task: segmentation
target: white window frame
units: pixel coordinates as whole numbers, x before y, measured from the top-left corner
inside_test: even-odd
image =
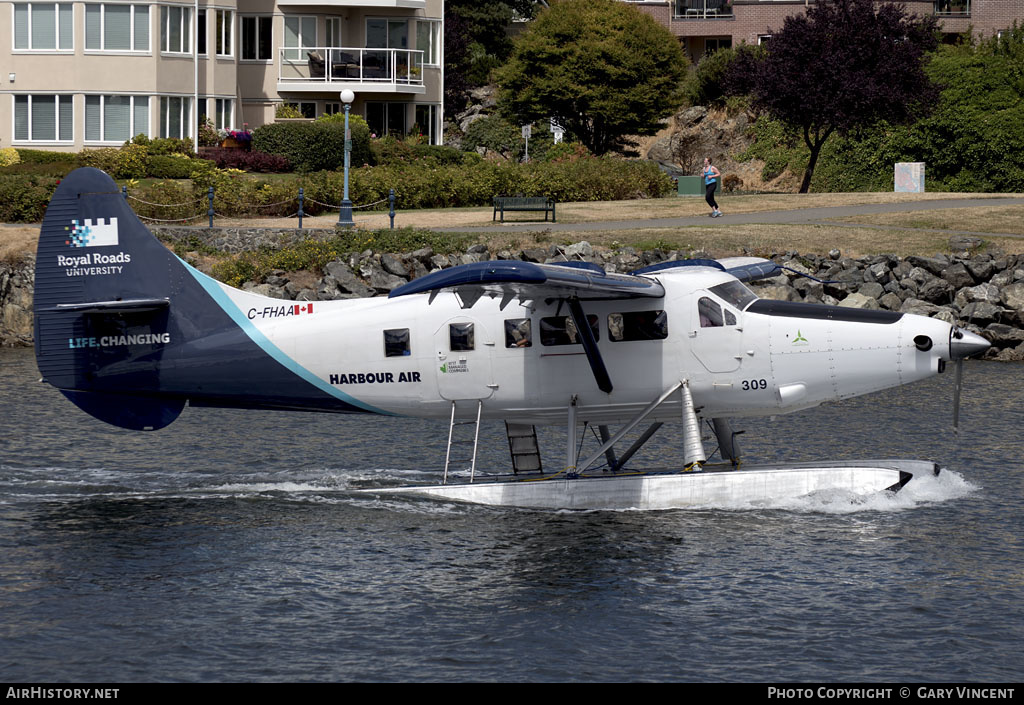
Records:
[[[325,18],[325,47],[344,47],[342,36],[343,27],[342,22],[342,18],[337,16],[329,16]]]
[[[233,98],[214,98],[214,108],[212,121],[215,129],[221,129],[230,130],[234,129],[234,104],[235,102]]]
[[[11,4],[11,41],[12,51],[17,53],[25,52],[74,53],[74,18],[73,3],[53,2],[44,3],[38,2],[17,2]],[[54,14],[54,47],[33,47],[33,5],[37,8],[52,7]],[[18,12],[19,7],[25,8],[25,46],[17,46],[19,33],[17,28]],[[62,46],[62,29],[70,35],[68,39],[69,44]],[[61,12],[61,7],[65,8],[65,14]]]
[[[70,94],[13,94],[11,98],[11,114],[12,144],[30,145],[39,145],[70,144],[74,142],[74,100]],[[33,103],[49,102],[51,99],[54,103],[55,115],[55,139],[33,138]],[[26,137],[18,137],[16,119],[18,98],[27,98],[27,114]],[[70,135],[61,135],[61,98],[66,98],[65,104],[69,106],[70,114],[69,129]]]
[[[429,67],[439,67],[442,62],[442,53],[443,43],[441,39],[441,34],[442,20],[434,19],[417,18],[416,39],[416,49],[423,52],[423,65]],[[428,41],[428,47],[420,46],[420,25],[430,25],[427,33]]]
[[[413,124],[425,129],[429,144],[434,145],[440,144],[439,140],[440,134],[440,123],[441,105],[434,103],[416,103],[414,106]],[[419,123],[417,115],[424,108],[427,114],[428,124],[424,125]]]
[[[157,129],[158,137],[163,138],[171,137],[180,139],[193,137],[192,104],[193,102],[191,96],[166,95],[159,96],[158,107],[158,125]],[[169,134],[171,100],[178,99],[182,100],[181,109],[181,134]]]
[[[215,32],[215,53],[217,57],[234,57],[234,11],[217,9],[215,13],[214,34]]]
[[[273,33],[273,15],[261,14],[245,14],[240,16],[239,23],[240,28],[239,47],[239,61],[255,63],[272,63],[274,59],[273,54],[274,50],[272,37]],[[255,58],[245,58],[245,36],[244,25],[247,20],[253,20],[255,29],[253,52]],[[266,32],[267,36],[268,55],[264,58],[259,56],[263,37],[261,31],[262,20],[268,20]]]
[[[207,22],[207,16],[208,12],[206,8],[198,10],[198,17],[196,25],[196,52],[198,57],[208,57],[208,38],[209,32]]]
[[[130,4],[130,37],[128,49],[106,49],[106,8],[115,3],[86,3],[83,18],[85,23],[83,35],[84,39],[84,52],[89,53],[115,53],[150,54],[152,45],[151,18],[150,5],[136,4]],[[89,47],[88,27],[89,7],[100,7],[99,33],[99,48]],[[146,47],[136,49],[138,33],[144,24],[146,32]],[[145,10],[145,19],[139,19],[143,9]]]
[[[317,17],[310,15],[285,15],[283,26],[283,34],[281,46],[284,50],[283,59],[289,61],[306,61],[305,50],[311,50],[317,48]],[[288,29],[292,23],[296,26],[295,38],[298,44],[292,45],[288,44]],[[309,29],[311,24],[312,28],[312,38],[304,30]]]
[[[150,103],[149,96],[140,96],[120,94],[86,94],[85,99],[85,111],[83,119],[83,138],[85,144],[122,144],[126,141],[141,133],[149,136],[150,130]],[[126,139],[114,138],[109,140],[104,138],[105,130],[106,104],[107,98],[119,98],[126,97],[130,99],[129,110],[129,135]],[[99,97],[99,138],[89,138],[88,107],[90,100]],[[136,123],[136,111],[143,103],[146,108],[146,124],[141,126]]]
[[[409,48],[410,36],[413,32],[411,25],[410,20],[415,18],[395,17],[366,17],[364,27],[366,40],[365,43],[367,48],[376,49],[398,49],[405,50]],[[369,46],[369,22],[380,21],[385,22],[386,30],[385,46]],[[405,38],[405,47],[395,47],[391,46],[391,23],[399,24],[403,23],[406,25]]]
[[[160,50],[163,54],[186,55],[192,55],[192,8],[184,5],[160,5]],[[172,11],[180,11],[179,31],[180,43],[176,48],[171,46],[171,37]]]

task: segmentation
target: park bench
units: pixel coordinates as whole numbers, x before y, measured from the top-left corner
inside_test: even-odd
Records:
[[[551,213],[551,222],[556,222],[555,200],[544,197],[500,196],[495,196],[493,200],[494,212],[492,218],[492,223],[501,213],[501,221],[504,222],[505,211],[514,212],[544,212],[546,223],[548,211]]]

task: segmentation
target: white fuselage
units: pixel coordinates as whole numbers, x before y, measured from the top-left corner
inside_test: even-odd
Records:
[[[252,335],[263,339],[323,389],[364,409],[402,415],[448,419],[454,402],[482,400],[482,417],[534,424],[564,423],[567,407],[575,396],[579,420],[605,424],[628,419],[678,381],[687,379],[697,411],[705,418],[780,414],[920,380],[938,373],[941,359],[949,359],[949,323],[908,314],[886,323],[756,313],[744,310],[750,301],[735,302],[711,289],[723,284],[739,285],[731,275],[707,267],[653,274],[664,285],[665,297],[582,301],[585,314],[596,318],[598,346],[615,389],[609,394],[599,389],[581,344],[568,342],[574,334],[565,303],[514,300],[501,309],[501,299],[484,296],[470,308],[462,308],[457,294],[446,292],[387,298],[314,302],[310,313],[278,315],[302,302],[283,302],[219,285],[238,309],[229,313]],[[681,398],[675,394],[652,415],[651,420],[678,420]],[[659,327],[632,326],[639,334],[622,334],[623,320],[652,321],[660,310]],[[385,331],[407,331],[407,342],[386,352]],[[457,404],[459,416],[476,412],[476,404]],[[926,335],[934,344],[921,351],[914,340]],[[524,328],[529,334],[529,345],[522,345]]]

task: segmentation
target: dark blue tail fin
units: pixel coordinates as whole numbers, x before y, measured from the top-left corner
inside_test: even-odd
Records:
[[[83,410],[109,423],[132,429],[157,429],[174,421],[187,401],[194,405],[270,409],[318,410],[339,412],[378,411],[341,392],[287,355],[259,331],[232,300],[227,288],[189,266],[164,247],[147,229],[129,207],[113,180],[99,170],[87,168],[74,171],[57,188],[44,218],[37,255],[34,310],[36,359],[43,377]],[[272,302],[261,297],[234,292],[261,306]]]
[[[112,179],[97,169],[80,169],[71,173],[58,187],[44,217],[36,260],[34,309],[36,361],[45,380],[62,390],[71,400],[88,412],[115,425],[138,429],[163,427],[175,419],[184,405],[184,399],[155,399],[141,395],[158,387],[158,363],[163,349],[170,339],[168,320],[173,276],[182,264],[148,232],[130,209]],[[120,396],[113,405],[103,392],[116,391]],[[113,388],[104,381],[105,376],[118,379]]]

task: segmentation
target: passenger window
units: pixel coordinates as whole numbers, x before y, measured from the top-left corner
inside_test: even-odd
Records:
[[[522,319],[509,319],[505,320],[505,343],[507,348],[523,348],[532,346],[532,339],[531,322],[529,318]]]
[[[471,351],[475,349],[474,334],[474,323],[453,323],[449,325],[450,351]]]
[[[608,315],[609,339],[616,342],[623,341],[658,340],[667,338],[668,333],[667,320],[667,314],[662,310],[615,313]]]
[[[698,308],[700,320],[700,324],[702,328],[723,326],[723,320],[721,307],[711,299],[707,297],[701,297],[698,302]]]
[[[387,357],[406,356],[410,355],[410,336],[408,327],[403,329],[391,329],[383,331],[385,355]]]
[[[553,346],[577,344],[581,343],[578,332],[574,322],[570,316],[560,316],[554,317],[542,318],[540,322],[542,346]],[[599,324],[597,315],[591,315],[586,316],[596,342],[599,338]]]

